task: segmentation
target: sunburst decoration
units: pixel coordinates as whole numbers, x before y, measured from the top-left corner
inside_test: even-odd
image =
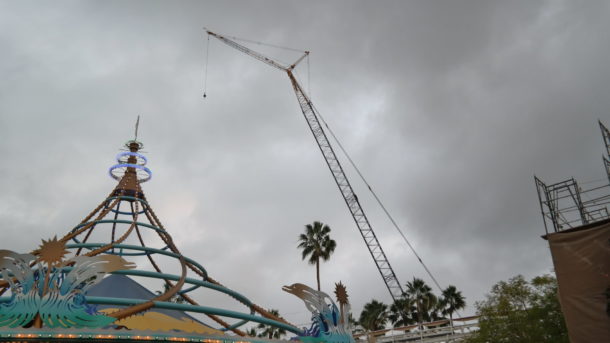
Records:
[[[50,266],[56,265],[62,262],[65,255],[69,252],[66,248],[65,243],[57,240],[57,235],[55,237],[46,241],[43,238],[42,243],[36,251],[40,261],[46,263]]]
[[[338,302],[343,305],[343,304],[347,304],[349,303],[348,299],[348,295],[346,289],[346,287],[340,282],[335,284],[335,294]]]

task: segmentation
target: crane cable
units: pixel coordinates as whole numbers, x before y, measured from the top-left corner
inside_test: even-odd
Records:
[[[306,53],[308,51],[273,44],[232,36],[224,36],[234,40],[241,41],[264,46],[267,46],[279,49],[302,53]],[[209,55],[210,39],[210,35],[208,32],[207,37],[207,43],[205,59],[204,82],[203,98],[207,98],[207,81],[208,67]],[[311,94],[310,89],[310,70],[309,53],[307,56],[308,88],[309,95]],[[278,59],[275,59],[286,65],[290,64],[286,62]],[[208,30],[205,27],[204,30]]]
[[[205,62],[204,77],[204,81],[203,98],[206,98],[207,96],[207,86],[208,66],[209,56],[210,38],[208,33],[207,38],[207,42],[206,51]]]
[[[241,38],[233,36],[224,36],[235,40],[251,43],[259,45],[267,46],[275,48],[287,50],[301,53],[305,53],[307,51],[289,47],[281,46],[273,44],[266,43],[243,38]]]
[[[308,54],[307,57],[307,74],[308,72],[307,79],[308,83],[307,85],[308,89],[308,93],[310,100],[312,99],[311,86],[311,82],[310,63],[310,55],[312,54]]]
[[[315,113],[321,120],[326,127],[328,131],[341,150],[366,186],[395,228],[397,230],[425,270],[436,286],[442,293],[443,290],[439,283],[430,270],[423,261],[399,226],[368,182],[338,139],[323,117],[312,103],[311,105],[315,108]]]
[[[311,104],[315,111],[314,115],[318,116],[327,129],[330,134],[357,173],[361,179],[365,184],[395,228],[397,230],[418,260],[441,293],[444,291],[437,280],[409,241],[404,233],[375,192],[354,162],[328,124],[312,102]],[[458,310],[455,310],[456,314],[460,315]]]

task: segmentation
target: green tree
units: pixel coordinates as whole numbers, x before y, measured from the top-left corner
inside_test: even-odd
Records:
[[[327,262],[334,251],[336,247],[336,242],[330,238],[330,227],[318,221],[314,221],[313,225],[308,223],[305,227],[305,233],[300,234],[298,248],[302,249],[302,259],[304,260],[308,258],[308,263],[316,266],[317,289],[320,290],[320,259]]]
[[[388,309],[387,305],[383,303],[373,299],[370,303],[365,304],[358,321],[359,325],[368,332],[385,329],[385,323],[386,323],[388,319]]]
[[[278,339],[285,335],[286,333],[285,329],[279,328],[269,325],[260,323],[262,324],[258,324],[257,329],[262,330],[258,333],[258,337],[262,337],[270,339]],[[281,318],[277,309],[271,309],[267,311],[273,315]],[[257,330],[252,329],[254,334]]]
[[[476,303],[477,311],[480,316],[479,321],[479,330],[466,341],[470,343],[498,342],[507,343],[534,343],[549,342],[558,343],[569,342],[567,330],[557,295],[557,281],[553,276],[547,275],[536,277],[528,283],[523,276],[519,275],[506,281],[501,281],[494,285],[484,301]]]
[[[464,308],[466,305],[465,298],[460,291],[457,291],[456,286],[450,285],[442,292],[442,296],[439,302],[440,304],[441,313],[444,315],[449,315],[451,328],[453,329],[453,313],[459,310]]]
[[[419,329],[423,330],[422,322],[429,321],[438,317],[436,314],[438,298],[432,293],[432,289],[421,279],[417,278],[413,278],[413,281],[406,283],[406,295],[409,300],[416,310],[417,321],[419,325]]]

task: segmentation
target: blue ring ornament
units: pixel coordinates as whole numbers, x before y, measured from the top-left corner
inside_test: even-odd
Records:
[[[152,176],[152,173],[150,169],[142,165],[126,163],[122,163],[112,166],[109,170],[109,175],[114,179],[118,181],[121,179],[117,176],[113,174],[113,171],[119,168],[129,168],[129,167],[142,170],[148,174],[147,177],[144,178],[138,181],[142,182],[140,183],[146,182],[150,180]]]
[[[122,157],[127,156],[133,156],[139,158],[141,158],[143,161],[144,162],[140,165],[146,165],[148,162],[147,158],[143,155],[135,152],[120,152],[116,157],[117,162],[121,163],[125,163],[121,160]]]

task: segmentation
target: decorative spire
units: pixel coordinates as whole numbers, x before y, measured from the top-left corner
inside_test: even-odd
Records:
[[[135,140],[131,140],[125,143],[125,146],[129,151],[120,152],[116,157],[118,163],[109,168],[109,175],[119,182],[114,191],[115,196],[123,195],[138,198],[144,198],[140,184],[150,180],[152,176],[151,170],[145,166],[147,163],[147,158],[138,152],[143,148],[143,144]],[[137,128],[136,133],[137,136]]]
[[[139,116],[138,114],[137,119],[135,126],[135,132],[134,141],[137,141],[138,131],[140,118],[140,114]]]
[[[38,338],[40,328],[87,328],[107,339],[118,333],[127,337],[139,337],[146,332],[141,324],[156,325],[146,319],[148,313],[156,313],[151,318],[157,318],[167,311],[180,311],[203,314],[221,326],[216,329],[201,321],[188,321],[188,326],[170,321],[153,330],[163,331],[161,338],[172,334],[171,340],[186,340],[196,337],[198,341],[207,341],[210,336],[215,343],[224,331],[231,331],[240,336],[246,335],[239,328],[250,321],[283,329],[301,335],[303,331],[251,302],[248,298],[224,286],[209,276],[205,268],[193,259],[189,259],[182,254],[146,199],[140,185],[151,178],[152,172],[146,167],[147,159],[140,152],[144,145],[135,139],[125,143],[125,150],[117,155],[117,164],[109,168],[109,175],[119,182],[112,192],[77,225],[60,238],[44,239],[41,246],[29,255],[0,249],[0,294],[10,291],[10,301],[0,304],[0,340],[11,336],[2,329],[9,327],[21,330],[29,337]],[[124,287],[104,275],[109,273],[139,279],[149,284],[153,282],[163,283],[164,291],[158,294],[140,295],[133,299],[119,299]],[[244,312],[201,306],[195,299],[197,291],[207,289],[229,297],[246,307]],[[112,282],[112,291],[94,296],[86,293],[99,281]],[[138,268],[131,260],[139,256]],[[184,303],[174,303],[172,299],[183,299]],[[108,306],[98,311],[95,305]],[[59,331],[55,338],[62,338],[63,332]]]

